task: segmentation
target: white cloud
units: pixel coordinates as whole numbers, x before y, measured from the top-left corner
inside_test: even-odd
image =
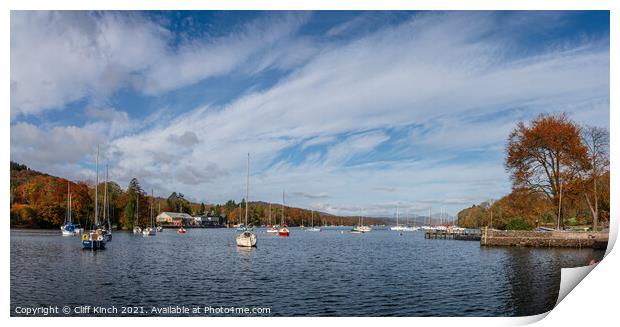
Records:
[[[78,163],[86,157],[94,154],[95,150],[93,145],[100,143],[105,139],[104,135],[93,129],[73,126],[63,127],[55,127],[48,129],[43,129],[28,123],[17,123],[11,127],[11,160],[15,160],[21,162],[33,163],[35,168],[46,167],[46,165],[61,165],[69,163]]]
[[[514,58],[511,36],[503,34],[489,14],[442,13],[421,15],[394,27],[388,27],[345,44],[324,44],[317,52],[315,43],[308,43],[307,50],[294,64],[300,67],[271,88],[247,94],[222,107],[203,106],[165,121],[154,121],[153,125],[138,133],[118,137],[111,141],[109,152],[114,164],[112,173],[123,182],[135,176],[162,192],[181,191],[201,200],[218,202],[241,197],[245,188],[245,154],[251,152],[252,177],[251,198],[279,202],[282,189],[298,194],[329,195],[329,199],[298,197],[293,205],[313,205],[332,213],[353,214],[363,205],[373,214],[387,214],[395,201],[408,201],[421,210],[433,202],[456,210],[469,201],[475,202],[502,195],[509,190],[508,178],[499,159],[470,163],[458,157],[463,150],[495,147],[502,144],[515,119],[580,103],[576,116],[602,121],[609,108],[605,101],[609,98],[609,49],[595,43],[551,48],[547,52],[524,58]],[[286,29],[254,39],[249,31],[235,39],[205,44],[186,44],[173,53],[168,49],[153,61],[166,63],[132,80],[146,93],[155,93],[231,70],[248,56],[261,59],[256,67],[272,67],[280,61],[281,53],[270,53],[269,46],[278,46],[301,22],[293,18]],[[403,141],[403,156],[392,161],[375,156],[378,146]],[[287,158],[287,151],[303,150],[313,145],[325,146],[325,153],[311,152],[302,163]],[[393,138],[388,130],[412,125],[426,126],[427,133]],[[518,115],[473,122],[472,117],[482,117],[518,107]],[[411,159],[412,155],[429,149],[442,150],[423,160]],[[223,61],[203,62],[212,53],[233,56]],[[250,48],[270,44],[258,53],[249,54],[241,48],[246,42]],[[355,167],[350,161],[357,156],[375,158]],[[191,146],[177,146],[185,134]],[[520,24],[532,24],[528,22],[511,22],[510,29],[518,29]]]
[[[195,83],[204,79],[228,73],[244,64],[265,69],[272,67],[287,67],[304,59],[311,46],[293,42],[289,51],[286,40],[307,20],[307,15],[278,14],[266,16],[250,22],[234,33],[217,39],[191,40],[172,46],[173,35],[170,31],[139,14],[114,12],[88,12],[13,11],[11,15],[11,116],[36,114],[46,110],[62,108],[65,104],[86,98],[96,103],[104,101],[119,88],[131,87],[148,95],[155,95]],[[285,52],[281,55],[269,59],[266,53],[273,47]],[[250,59],[257,59],[254,65]]]

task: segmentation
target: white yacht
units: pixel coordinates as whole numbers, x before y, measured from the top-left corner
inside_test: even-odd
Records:
[[[237,246],[242,247],[256,247],[257,239],[255,234],[249,230],[246,230],[236,236],[236,242]],[[249,175],[250,155],[248,152],[247,167],[246,194],[245,205],[245,222],[244,226],[248,226],[248,218],[249,196]]]

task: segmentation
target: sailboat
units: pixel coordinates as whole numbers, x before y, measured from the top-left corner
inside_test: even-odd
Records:
[[[312,210],[311,227],[307,229],[307,231],[312,232],[319,232],[322,230],[319,228],[314,227],[314,220],[313,222],[314,214],[314,210]]]
[[[279,230],[278,229],[278,234],[283,237],[288,237],[290,234],[290,232],[285,223],[284,218],[284,209],[285,197],[285,193],[283,190],[282,214],[281,219],[281,226]]]
[[[157,232],[159,233],[163,232],[163,226],[159,225],[158,225],[156,229]],[[158,216],[161,212],[161,210],[159,200],[158,203],[158,214],[159,212]]]
[[[390,229],[394,231],[403,231],[404,229],[404,227],[399,225],[399,205],[397,202],[396,211],[396,226],[391,227]]]
[[[244,230],[243,232],[236,236],[236,242],[237,246],[244,247],[256,247],[257,239],[255,234],[249,230]],[[250,159],[250,155],[248,152],[247,167],[246,192],[245,219],[245,226],[248,226],[248,217],[249,195],[249,171]]]
[[[153,189],[151,194],[150,209],[150,225],[143,230],[142,232],[143,236],[156,236],[156,228],[154,227],[153,214],[152,200],[153,198]]]
[[[65,236],[72,236],[76,235],[79,231],[79,224],[75,224],[71,222],[72,216],[71,217],[72,211],[72,205],[70,189],[70,184],[68,181],[68,195],[67,199],[68,203],[68,206],[66,219],[64,223],[61,227],[62,235]]]
[[[369,232],[372,230],[369,226],[365,226],[363,223],[362,209],[360,207],[360,213],[358,225],[354,227],[352,231],[351,232],[356,234]]]
[[[269,220],[269,224],[266,231],[268,233],[273,233],[277,234],[278,232],[278,226],[276,225],[272,225],[271,215],[272,213],[271,207],[271,203],[269,203],[269,216],[268,214]]]
[[[99,225],[98,216],[98,177],[99,149],[99,145],[97,146],[96,169],[95,198],[95,207],[94,220],[93,225],[91,230],[87,232],[82,235],[82,243],[83,249],[95,250],[100,249],[105,249],[106,241],[104,235],[104,229]]]
[[[403,227],[403,231],[410,232],[416,231],[419,230],[419,227],[414,226],[410,226],[409,221],[409,212],[407,209],[406,215],[407,219],[407,223],[406,226]]]
[[[112,233],[111,231],[112,227],[110,222],[109,203],[107,188],[108,184],[108,164],[106,164],[105,180],[104,189],[104,220],[107,224],[107,225],[104,230],[104,237],[106,241],[106,242],[110,242],[112,239]]]
[[[136,208],[134,224],[133,231],[134,234],[141,234],[142,232],[142,228],[138,225],[139,223],[139,193],[136,193]]]

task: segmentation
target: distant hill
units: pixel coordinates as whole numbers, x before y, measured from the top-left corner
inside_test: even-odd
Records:
[[[68,194],[69,188],[72,198],[72,216],[74,221],[86,226],[91,225],[94,219],[95,186],[85,182],[75,182],[33,170],[24,165],[10,161],[10,200],[11,206],[10,217],[11,227],[34,228],[57,228],[64,222],[67,212]],[[209,213],[224,217],[227,224],[236,224],[244,219],[244,202],[240,203],[230,200],[223,204],[202,204],[189,201],[180,193],[174,192],[167,198],[151,197],[140,188],[139,182],[135,180],[125,189],[112,180],[108,184],[108,190],[110,206],[110,220],[120,228],[131,229],[135,221],[140,225],[145,225],[149,219],[151,202],[156,215],[158,211],[171,211],[184,212],[194,215]],[[285,217],[284,222],[290,226],[309,225],[313,213],[309,210],[289,206],[285,206],[284,211]],[[269,224],[269,202],[256,201],[249,204],[249,222],[254,225]],[[315,211],[314,221],[316,225],[352,225],[357,224],[358,217],[337,216],[322,212]],[[280,223],[282,214],[281,203],[271,203],[271,223]],[[364,218],[364,224],[386,224],[386,218]],[[103,201],[104,183],[100,183],[98,192],[100,208]],[[135,204],[137,200],[140,213],[136,216]],[[100,210],[99,220],[103,219],[103,210]]]

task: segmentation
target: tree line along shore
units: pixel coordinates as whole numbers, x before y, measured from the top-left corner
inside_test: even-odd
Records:
[[[72,215],[74,222],[87,226],[92,224],[94,214],[95,184],[87,181],[75,182],[33,170],[24,165],[10,161],[10,226],[17,228],[57,228],[64,223],[67,212],[67,199],[69,190],[72,200]],[[225,225],[237,224],[243,221],[245,199],[240,201],[230,200],[222,204],[212,204],[198,203],[187,200],[183,193],[173,192],[166,198],[149,196],[134,177],[125,190],[117,182],[108,182],[108,195],[112,224],[121,229],[132,229],[136,221],[139,226],[148,225],[150,220],[150,209],[152,204],[155,216],[160,212],[173,212],[186,213],[193,216],[208,215],[221,218]],[[251,202],[248,209],[249,223],[256,226],[269,224],[269,211],[271,208],[271,220],[273,224],[279,223],[282,212],[282,205],[278,203],[257,202]],[[311,223],[312,211],[289,206],[284,206],[285,222],[292,226]],[[332,215],[320,212],[314,212],[314,224],[343,225],[354,225],[358,218]],[[385,224],[385,220],[378,218],[366,218],[370,224]],[[98,196],[103,197],[104,182],[98,184]],[[139,212],[136,214],[136,204]]]

